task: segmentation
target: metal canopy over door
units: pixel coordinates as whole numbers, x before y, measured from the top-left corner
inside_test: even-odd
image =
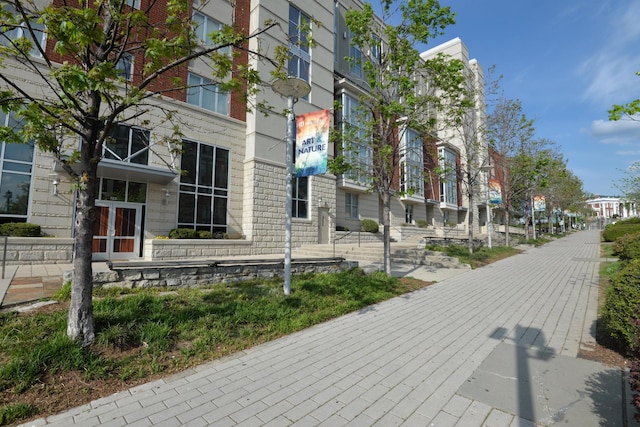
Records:
[[[94,224],[93,255],[93,260],[126,259],[139,257],[141,228],[141,205],[121,202],[98,201],[96,205],[96,219]]]

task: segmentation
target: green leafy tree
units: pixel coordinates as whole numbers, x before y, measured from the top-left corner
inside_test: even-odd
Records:
[[[640,203],[640,162],[636,162],[631,165],[628,168],[625,172],[626,176],[620,179],[616,186],[624,195],[626,199],[630,202]]]
[[[5,63],[0,72],[0,107],[6,112],[12,112],[23,125],[19,129],[4,127],[0,130],[3,141],[34,141],[41,150],[51,153],[75,184],[77,195],[75,208],[73,278],[67,335],[86,346],[94,340],[94,326],[92,304],[92,245],[97,189],[97,167],[102,157],[103,148],[116,124],[143,120],[151,110],[172,126],[174,132],[163,141],[170,146],[181,139],[177,113],[158,100],[164,95],[177,94],[188,89],[187,83],[180,79],[178,69],[199,58],[209,60],[212,78],[222,91],[241,93],[248,98],[256,93],[260,77],[246,59],[249,55],[272,63],[275,73],[282,74],[287,51],[276,49],[272,59],[248,50],[249,41],[274,27],[275,23],[266,23],[263,29],[250,35],[240,27],[226,25],[209,36],[211,44],[199,43],[187,0],[152,1],[146,10],[135,9],[125,0],[66,1],[56,0],[43,7],[29,0],[2,1],[0,13],[0,59]],[[33,77],[33,84],[39,90],[29,90],[15,75],[16,70]],[[138,74],[125,76],[126,62],[133,60],[140,65]]]
[[[401,193],[396,191],[397,180],[400,173],[399,167],[402,157],[411,154],[402,149],[399,143],[409,129],[423,136],[431,134],[435,127],[433,112],[439,101],[435,95],[434,86],[449,91],[457,89],[462,78],[461,72],[462,64],[458,61],[446,61],[441,58],[423,62],[414,46],[425,44],[434,37],[440,34],[445,27],[454,23],[454,15],[448,7],[441,7],[437,1],[413,0],[406,2],[381,0],[381,16],[376,17],[370,4],[366,2],[361,10],[350,9],[345,16],[346,24],[351,34],[351,44],[359,48],[361,55],[349,57],[351,64],[362,67],[365,90],[358,100],[357,116],[348,123],[344,123],[336,138],[342,152],[332,161],[331,170],[336,173],[347,173],[361,184],[367,186],[377,193],[382,205],[382,217],[384,249],[384,271],[391,273],[390,248],[390,208],[392,195],[407,194],[415,190],[408,184]],[[369,159],[360,162],[353,159]]]
[[[509,228],[511,211],[514,207],[514,190],[511,186],[511,177],[510,162],[516,154],[519,148],[527,145],[533,138],[535,131],[533,120],[527,118],[523,111],[522,102],[518,100],[509,99],[501,95],[497,99],[487,117],[487,137],[491,146],[496,151],[495,161],[493,165],[502,190],[506,229],[505,238],[505,244],[509,246],[510,238]]]

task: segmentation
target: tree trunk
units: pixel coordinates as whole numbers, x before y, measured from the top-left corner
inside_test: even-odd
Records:
[[[474,221],[473,217],[474,203],[474,198],[471,192],[468,196],[468,201],[469,205],[468,210],[468,249],[469,253],[473,253],[473,225]]]
[[[509,209],[505,209],[505,246],[509,247],[510,243],[510,225],[509,227],[510,221],[510,216]]]
[[[76,213],[74,228],[74,239],[73,274],[70,305],[68,315],[67,334],[69,338],[77,341],[84,347],[89,346],[93,341],[95,337],[92,298],[93,277],[92,270],[92,249],[95,215],[96,167],[90,167],[91,171],[85,177],[84,188],[77,190]]]
[[[383,232],[384,272],[389,275],[391,275],[391,258],[390,235],[390,202],[391,196],[389,190],[382,192],[383,213],[382,211],[383,216],[382,220],[383,224]]]

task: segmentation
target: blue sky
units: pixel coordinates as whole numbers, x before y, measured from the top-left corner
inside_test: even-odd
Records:
[[[492,65],[496,66],[495,74],[503,76],[501,86],[507,98],[521,100],[525,114],[535,120],[536,138],[546,138],[557,143],[568,162],[569,169],[583,181],[585,191],[601,195],[617,195],[621,193],[615,186],[631,163],[640,160],[640,121],[608,122],[607,111],[614,104],[623,104],[640,97],[640,78],[635,73],[640,70],[640,0],[540,0],[535,2],[507,0],[440,0],[441,6],[449,6],[456,14],[456,24],[446,29],[446,35],[429,43],[427,49],[459,36],[469,50],[470,58],[476,58],[486,71]]]

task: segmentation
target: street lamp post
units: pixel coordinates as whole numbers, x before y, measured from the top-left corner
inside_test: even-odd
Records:
[[[291,246],[292,234],[291,230],[292,214],[292,194],[294,167],[293,162],[294,126],[295,115],[294,112],[294,105],[298,98],[306,96],[310,91],[311,87],[306,81],[293,77],[289,77],[285,79],[279,79],[272,83],[272,89],[277,93],[287,98],[287,111],[286,148],[286,182],[285,225],[284,266],[284,294],[289,295],[291,291]]]

